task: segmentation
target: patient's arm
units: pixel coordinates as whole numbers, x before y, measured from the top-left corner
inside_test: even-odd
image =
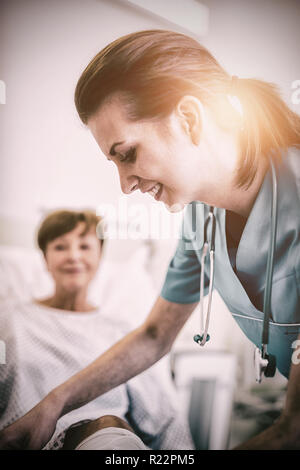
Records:
[[[87,367],[53,390],[35,407],[23,417],[0,434],[0,448],[12,446],[20,447],[22,442],[23,448],[42,448],[48,441],[54,432],[57,420],[62,416],[74,409],[82,406],[98,396],[127,381],[151,366],[169,351],[177,335],[197,304],[179,304],[168,302],[159,296],[146,320],[139,328],[128,334],[93,362]]]

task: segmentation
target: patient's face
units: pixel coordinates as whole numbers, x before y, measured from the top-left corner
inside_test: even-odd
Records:
[[[85,289],[96,274],[99,265],[101,250],[99,241],[94,230],[92,230],[83,235],[85,228],[85,223],[80,222],[73,230],[55,239],[47,244],[45,256],[48,269],[54,280],[57,288],[69,292],[75,292],[81,289]]]

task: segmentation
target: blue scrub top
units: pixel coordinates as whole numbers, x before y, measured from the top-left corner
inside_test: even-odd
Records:
[[[270,242],[272,182],[271,174],[268,170],[245,226],[236,253],[236,265],[233,269],[228,252],[226,238],[226,210],[216,208],[215,269],[214,287],[223,299],[234,318],[248,338],[257,346],[261,348],[263,321],[263,304],[268,250]],[[300,331],[300,149],[290,148],[282,157],[282,162],[275,162],[278,185],[278,214],[277,233],[271,301],[271,313],[268,352],[276,356],[278,370],[288,378],[293,350],[292,343],[298,338]],[[187,206],[184,216],[181,235],[175,254],[169,265],[161,296],[168,301],[185,304],[199,302],[200,266],[204,234],[203,229],[209,210],[208,205],[195,201]],[[205,295],[208,291],[209,275],[209,261],[205,267]]]

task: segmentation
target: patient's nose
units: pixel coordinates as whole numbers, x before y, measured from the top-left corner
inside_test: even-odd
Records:
[[[68,251],[67,252],[67,258],[72,261],[76,261],[80,259],[81,253],[80,249],[77,247],[69,247]]]

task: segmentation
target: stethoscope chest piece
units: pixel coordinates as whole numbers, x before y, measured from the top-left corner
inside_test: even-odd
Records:
[[[206,342],[210,340],[210,336],[208,333],[206,336],[205,341],[203,344],[204,336],[205,335],[202,335],[196,334],[193,339],[194,339],[194,341],[200,345],[204,345],[205,343]]]
[[[264,353],[257,347],[255,348],[254,357],[254,358],[256,382],[261,383],[262,378],[263,374],[266,377],[272,377],[275,375],[276,369],[276,358],[275,356],[270,354]]]

